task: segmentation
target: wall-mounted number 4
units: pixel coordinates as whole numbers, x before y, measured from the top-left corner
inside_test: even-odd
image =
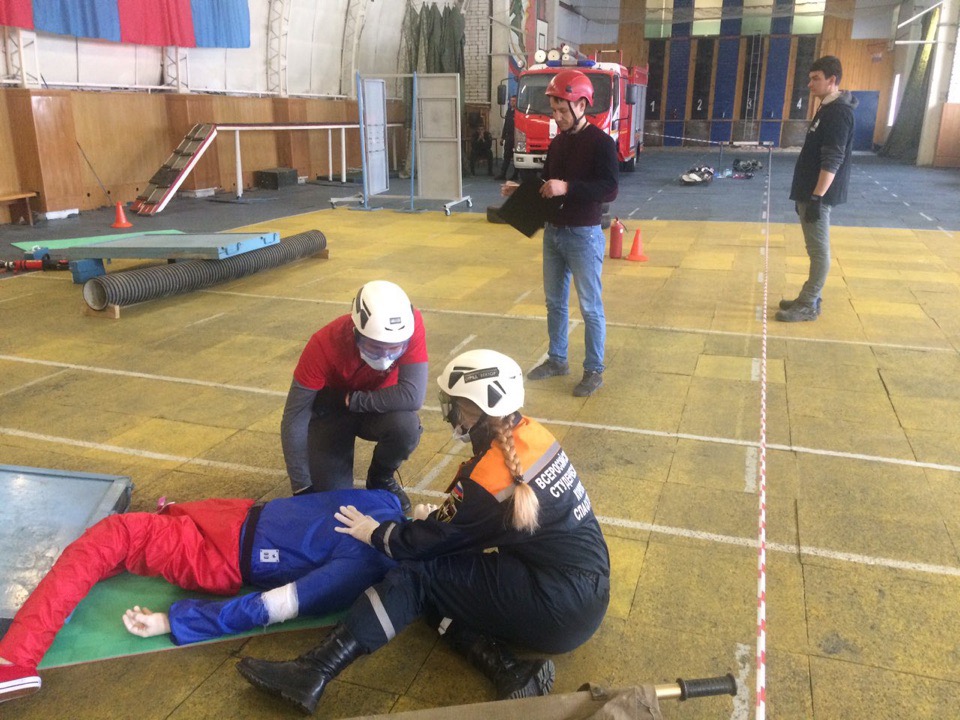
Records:
[[[799,98],[796,105],[797,109],[802,109],[803,103],[803,98]]]

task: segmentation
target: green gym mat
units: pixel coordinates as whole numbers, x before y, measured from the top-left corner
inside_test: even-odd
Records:
[[[77,247],[124,238],[148,235],[160,235],[183,234],[183,231],[171,229],[171,230],[144,231],[67,239],[63,240],[40,240],[12,243],[13,246],[25,251],[29,251],[36,246],[45,247],[50,250],[60,250],[68,248]]]
[[[126,631],[121,618],[126,609],[138,605],[156,611],[165,611],[175,601],[187,598],[219,597],[183,590],[159,578],[150,578],[123,573],[115,577],[99,582],[75,610],[69,621],[60,631],[39,667],[44,669],[177,648],[168,635],[142,639]],[[273,632],[333,626],[345,613],[335,613],[324,617],[301,618],[235,635],[227,635],[208,642],[221,641]]]

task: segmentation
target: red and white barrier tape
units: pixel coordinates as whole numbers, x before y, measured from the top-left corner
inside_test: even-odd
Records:
[[[767,352],[768,324],[767,319],[769,267],[770,209],[771,200],[772,152],[768,152],[767,171],[766,206],[764,213],[764,257],[760,370],[759,487],[758,536],[757,633],[756,662],[756,720],[764,720],[766,709],[766,488]]]

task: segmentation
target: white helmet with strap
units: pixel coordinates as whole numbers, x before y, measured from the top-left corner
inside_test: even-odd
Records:
[[[414,330],[414,319],[413,308],[407,295],[399,286],[389,281],[378,280],[366,283],[358,291],[352,306],[352,317],[354,325],[358,332],[365,337],[383,343],[395,344],[406,342],[412,337]]]
[[[505,417],[518,410],[524,403],[523,373],[518,364],[508,356],[493,350],[479,349],[465,352],[450,361],[437,381],[442,393],[448,396],[468,399],[477,405],[485,414],[495,417]]]

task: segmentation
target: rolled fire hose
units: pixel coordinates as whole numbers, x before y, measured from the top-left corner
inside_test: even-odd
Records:
[[[217,260],[197,260],[158,265],[104,275],[90,279],[84,284],[82,294],[88,306],[95,310],[103,310],[109,305],[124,306],[200,289],[223,282],[244,277],[265,269],[277,267],[317,253],[326,248],[326,238],[318,229],[284,238],[278,243],[249,252]]]

